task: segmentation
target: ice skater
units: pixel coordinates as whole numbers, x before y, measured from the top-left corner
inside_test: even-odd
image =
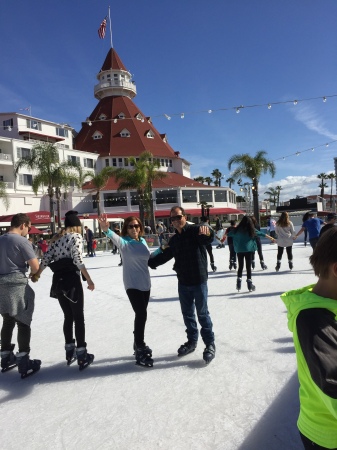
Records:
[[[288,212],[282,212],[280,217],[276,224],[277,243],[278,247],[277,258],[277,263],[275,269],[277,272],[280,270],[282,257],[285,247],[287,253],[289,269],[292,270],[293,268],[293,255],[292,251],[294,240],[295,234],[296,236],[293,223],[290,221]]]

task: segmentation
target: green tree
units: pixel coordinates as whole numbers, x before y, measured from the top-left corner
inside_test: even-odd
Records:
[[[49,205],[51,221],[51,229],[52,233],[55,233],[55,223],[54,198],[56,182],[59,176],[59,153],[55,145],[51,143],[43,143],[34,145],[31,151],[30,156],[21,158],[16,163],[14,169],[15,176],[17,177],[21,168],[29,168],[33,173],[33,178],[32,187],[33,191],[36,196],[40,187],[47,186],[47,194],[49,197]]]
[[[329,178],[327,174],[325,173],[319,173],[321,174],[317,175],[317,178],[321,180],[320,184],[318,186],[321,190],[320,196],[323,198],[324,198],[324,191],[328,186],[325,181],[326,180]]]
[[[232,188],[232,184],[234,184],[236,180],[232,177],[228,177],[230,178],[226,179],[226,182],[229,183],[229,187],[230,189]]]
[[[214,180],[210,177],[205,177],[204,179],[204,183],[205,182],[210,186],[213,181]]]
[[[229,159],[228,166],[230,171],[233,165],[237,165],[237,166],[232,173],[232,177],[237,180],[244,176],[252,181],[253,203],[255,217],[258,222],[260,221],[259,210],[259,202],[258,185],[261,175],[270,173],[273,178],[276,172],[275,164],[266,158],[267,152],[263,150],[259,150],[254,157],[248,154],[240,154],[234,155]]]
[[[280,193],[283,188],[281,187],[283,186],[276,186],[276,188],[275,188],[277,192],[277,205],[281,204],[280,203]]]
[[[267,194],[269,196],[268,201],[274,205],[276,205],[277,204],[278,192],[276,188],[272,188],[272,187],[268,189],[270,190],[264,192],[264,194]]]
[[[335,178],[336,180],[336,176],[333,172],[328,175],[328,180],[329,178],[331,183],[330,200],[330,208],[332,209],[333,190],[333,185]]]
[[[211,174],[213,177],[215,181],[214,183],[216,187],[217,186],[221,187],[221,179],[225,178],[224,177],[220,171],[219,169],[214,169],[212,173]]]
[[[110,173],[119,183],[118,191],[125,190],[136,189],[139,200],[139,210],[140,220],[144,223],[145,212],[147,214],[150,226],[154,231],[155,227],[155,218],[153,204],[153,197],[152,190],[154,181],[163,179],[167,176],[165,172],[158,170],[160,167],[160,163],[157,159],[153,159],[152,153],[145,151],[140,155],[138,160],[132,156],[129,159],[130,166],[133,167],[131,170],[123,168],[110,168]]]
[[[10,205],[10,201],[6,190],[6,183],[2,181],[0,181],[0,198],[2,201],[5,207],[6,211],[7,211]]]
[[[197,176],[199,177],[195,177],[194,180],[200,182],[200,183],[204,183],[205,182],[205,178],[201,176]]]

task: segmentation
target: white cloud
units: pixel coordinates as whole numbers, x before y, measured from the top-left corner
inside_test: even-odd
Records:
[[[319,117],[317,113],[310,105],[305,105],[301,104],[296,106],[296,108],[292,108],[291,110],[295,117],[295,119],[304,124],[308,129],[326,137],[332,140],[337,140],[337,135],[329,130],[326,126],[323,119]]]

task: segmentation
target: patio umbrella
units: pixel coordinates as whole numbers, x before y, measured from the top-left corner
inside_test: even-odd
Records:
[[[36,234],[43,234],[43,231],[42,231],[37,228],[33,226],[31,226],[31,228],[29,232],[29,235]]]

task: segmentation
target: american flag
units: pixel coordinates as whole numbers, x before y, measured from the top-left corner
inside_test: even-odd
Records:
[[[100,25],[99,29],[98,30],[98,34],[100,39],[104,39],[106,32],[107,17],[105,17]]]

